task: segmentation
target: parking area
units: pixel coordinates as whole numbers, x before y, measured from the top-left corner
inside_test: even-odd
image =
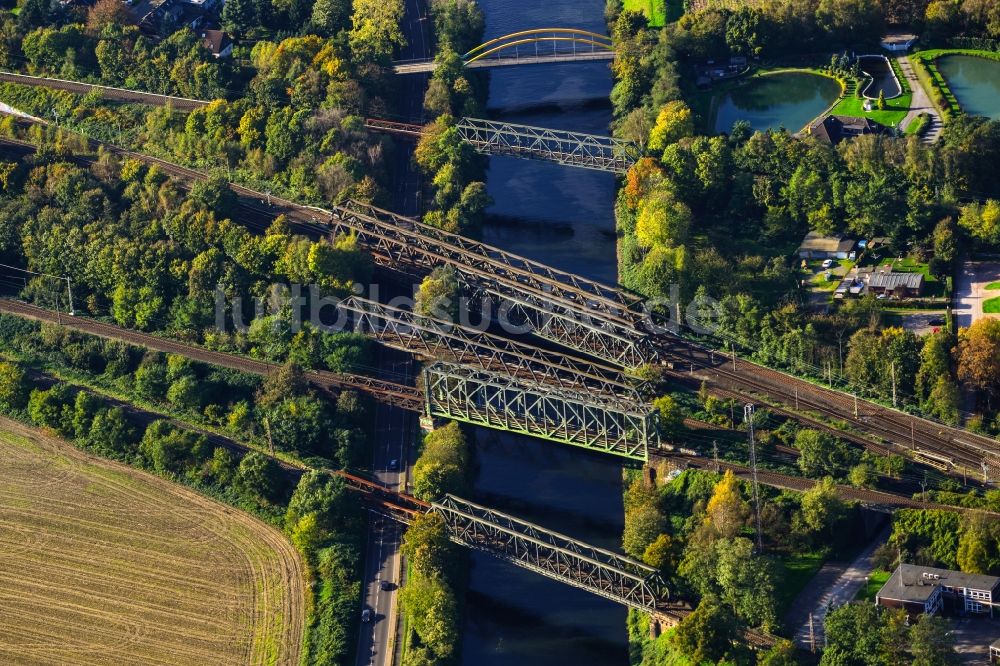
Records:
[[[961,267],[956,278],[953,300],[953,310],[957,327],[967,327],[983,316],[998,317],[1000,314],[994,314],[984,313],[984,303],[1000,296],[1000,262],[965,262]]]
[[[897,326],[921,336],[936,332],[945,326],[945,310],[908,311],[901,309],[889,309],[886,315],[887,323]]]
[[[1000,620],[984,618],[950,618],[954,628],[953,633],[956,640],[956,649],[961,659],[961,663],[973,666],[986,666],[989,662],[989,645],[1000,637]]]

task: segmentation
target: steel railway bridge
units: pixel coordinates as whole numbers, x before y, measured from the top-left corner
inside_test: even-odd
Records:
[[[489,428],[509,431],[645,462],[650,448],[656,448],[658,440],[655,413],[638,399],[634,401],[587,391],[570,390],[440,361],[424,367],[421,388],[363,376],[325,371],[306,371],[305,379],[322,390],[337,393],[343,390],[356,390],[401,408],[435,417],[454,419]],[[79,316],[67,316],[12,299],[0,298],[0,311],[33,320],[55,323],[93,335],[121,341],[161,352],[181,355],[201,362],[265,376],[277,371],[277,364],[206,349]]]
[[[627,607],[646,612],[661,626],[676,626],[691,610],[684,602],[671,602],[669,589],[658,571],[641,562],[611,551],[602,549],[501,512],[452,495],[447,495],[435,502],[425,502],[408,495],[397,493],[366,479],[343,472],[337,472],[345,481],[347,486],[361,494],[362,499],[371,510],[408,525],[419,515],[430,513],[442,517],[451,542],[476,550],[557,581],[586,591]],[[755,630],[746,630],[743,637],[752,648],[761,649],[772,647],[776,641],[774,636]]]
[[[498,511],[449,494],[435,502],[425,502],[411,496],[391,491],[376,483],[355,475],[339,472],[348,487],[361,493],[364,501],[373,510],[395,520],[408,524],[421,514],[431,513],[441,517],[453,542],[480,551],[552,579],[582,589],[623,605],[658,615],[669,622],[671,617],[663,615],[674,609],[668,606],[669,591],[659,572],[645,564],[614,552],[599,548]]]
[[[641,149],[633,143],[611,137],[544,128],[476,118],[461,118],[454,124],[460,136],[479,153],[489,155],[504,155],[557,163],[564,165],[622,174],[626,172],[641,156]],[[421,137],[427,130],[422,125],[371,118],[365,120],[366,128],[407,137]]]
[[[281,213],[313,234],[354,234],[380,268],[420,277],[441,265],[453,266],[466,293],[477,299],[497,301],[513,323],[523,324],[527,331],[615,367],[628,370],[650,362],[682,364],[683,374],[668,364],[668,372],[682,380],[705,381],[714,393],[731,392],[746,399],[792,405],[836,420],[847,420],[868,436],[886,441],[918,461],[930,456],[955,473],[980,470],[986,479],[1000,470],[1000,453],[994,441],[970,432],[926,420],[859,399],[849,393],[819,386],[655,330],[636,296],[620,289],[594,282],[368,205],[353,203],[326,211],[274,197],[264,209],[264,194],[231,183],[231,188],[244,199],[244,210],[256,210],[256,202],[263,204],[258,212],[271,216]],[[107,150],[157,165],[168,173],[190,181],[205,178],[201,172],[105,144]],[[423,396],[409,396],[410,408],[423,411]],[[382,399],[394,399],[389,391]]]
[[[512,33],[490,40],[462,55],[462,60],[465,67],[474,69],[565,62],[607,61],[615,59],[615,51],[610,37],[590,31],[570,28],[540,28]],[[397,74],[429,73],[436,69],[437,61],[421,59],[405,61],[395,61],[392,66]]]

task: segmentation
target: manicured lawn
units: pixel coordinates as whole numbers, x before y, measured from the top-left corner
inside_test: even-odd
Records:
[[[783,614],[798,594],[808,583],[823,565],[824,555],[820,553],[804,553],[790,556],[782,561],[784,569],[783,582],[776,591],[779,616]]]
[[[1000,282],[992,282],[985,287],[986,290],[1000,290]]]
[[[909,125],[903,131],[908,135],[920,135],[930,123],[930,115],[923,113],[921,113],[909,123]]]
[[[909,110],[912,97],[912,94],[904,94],[896,98],[886,101],[886,109],[881,111],[874,109],[867,113],[863,106],[865,100],[853,96],[847,96],[836,105],[831,112],[833,114],[853,117],[868,118],[887,126],[892,127],[897,126],[905,117]]]
[[[856,595],[855,600],[860,601],[873,601],[878,592],[889,578],[891,574],[891,572],[876,569],[869,575],[867,585],[860,590]]]
[[[984,301],[983,306],[983,312],[993,314],[1000,313],[1000,297],[995,297]]]
[[[917,262],[909,257],[901,259],[896,259],[892,260],[893,272],[918,272],[924,274],[925,285],[924,296],[932,297],[944,295],[944,285],[934,275],[930,273],[928,264]],[[883,260],[878,264],[883,265],[887,262]]]
[[[677,19],[683,11],[682,4],[677,0],[623,0],[625,10],[642,11],[649,19],[649,23],[651,27],[663,27],[668,20],[672,21]],[[669,6],[671,16],[668,17],[668,4]],[[679,9],[680,13],[676,12]]]

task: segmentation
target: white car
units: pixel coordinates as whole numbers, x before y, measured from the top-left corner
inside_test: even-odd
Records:
[[[822,262],[822,268],[824,269],[828,269],[832,267],[834,263],[835,262],[831,259],[827,259]]]

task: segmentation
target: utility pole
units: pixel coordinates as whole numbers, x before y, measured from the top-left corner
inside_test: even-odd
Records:
[[[814,626],[814,621],[813,614],[809,612],[809,640],[811,653],[815,654],[816,650],[816,644]]]
[[[915,451],[915,425],[913,420],[911,418],[911,450]]]
[[[895,409],[897,406],[896,375],[896,365],[894,360],[891,364],[892,395],[892,402]]]
[[[716,473],[720,473],[720,467],[718,453],[718,448],[717,441],[713,439],[713,456],[715,464],[715,469]]]
[[[856,420],[858,417],[858,399],[856,394],[852,397],[854,397],[854,416]]]
[[[274,454],[274,448],[269,421],[269,419],[265,417],[263,420],[263,424],[264,424],[269,446],[269,450],[272,457]]]
[[[920,484],[922,490],[921,495],[922,493],[922,499],[926,504],[927,500],[926,494],[927,478],[927,472],[925,469],[923,479]]]
[[[733,371],[736,372],[737,370],[736,358],[735,353],[734,346],[732,342],[730,342],[730,346],[732,359],[733,363]]]
[[[67,283],[68,298],[69,302],[69,307],[68,314],[72,316],[75,315],[75,311],[73,305],[71,286],[71,282],[70,278],[66,275],[65,279]]]
[[[744,410],[744,415],[748,428],[749,438],[750,458],[752,473],[752,488],[754,504],[757,542],[757,551],[762,553],[762,541],[760,507],[759,492],[756,457],[753,420],[754,408],[753,404],[746,404]]]

